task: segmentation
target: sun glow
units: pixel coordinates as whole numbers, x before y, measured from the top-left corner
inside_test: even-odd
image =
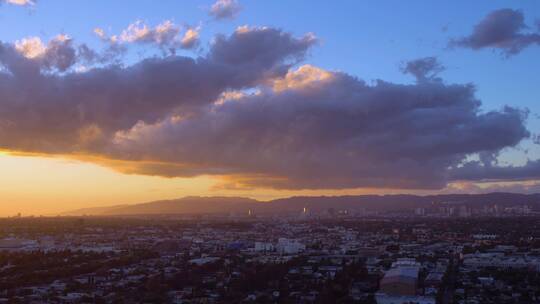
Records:
[[[97,165],[74,160],[56,157],[30,156],[15,155],[6,151],[0,151],[0,167],[3,171],[0,175],[0,216],[8,216],[20,213],[24,215],[49,215],[64,211],[93,206],[100,206],[142,202],[151,200],[176,198],[181,196],[198,194],[205,191],[216,182],[207,177],[187,178],[163,178],[159,177],[122,174],[107,168]]]

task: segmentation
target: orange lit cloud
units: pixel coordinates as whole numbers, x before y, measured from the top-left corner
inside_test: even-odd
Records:
[[[35,2],[31,0],[4,0],[4,2],[5,2],[12,5],[23,6],[30,6],[35,5]]]

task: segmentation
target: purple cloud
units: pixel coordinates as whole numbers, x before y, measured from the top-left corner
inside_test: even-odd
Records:
[[[532,180],[536,180],[540,179],[540,160],[531,161],[530,159],[527,163],[521,166],[499,166],[495,164],[488,164],[476,161],[468,163],[461,167],[452,170],[451,175],[453,179],[463,181],[493,181],[502,180],[509,181]]]
[[[425,57],[414,60],[406,62],[402,68],[402,72],[413,75],[419,83],[420,82],[440,80],[437,76],[439,73],[445,70],[445,67],[438,62],[436,57]]]
[[[348,74],[328,72],[313,67],[305,66],[296,71],[291,71],[282,79],[275,81],[272,88],[224,102],[199,115],[183,119],[171,118],[155,124],[140,124],[128,131],[117,135],[113,155],[125,155],[128,151],[137,159],[148,159],[191,165],[168,171],[170,175],[218,174],[236,176],[244,185],[294,189],[376,187],[435,189],[444,187],[450,179],[448,168],[457,167],[468,155],[482,151],[495,151],[516,145],[520,140],[530,135],[524,126],[525,113],[512,108],[479,114],[480,103],[474,96],[474,87],[467,85],[445,85],[439,82],[401,85],[379,81],[376,85],[370,86]],[[152,167],[148,172],[144,167],[139,173],[159,174],[160,168]]]
[[[296,38],[287,33],[272,29],[237,31],[228,37],[220,37],[205,57],[194,59],[189,57],[173,56],[150,58],[128,67],[113,65],[76,72],[63,65],[59,68],[65,74],[41,73],[49,62],[63,62],[64,55],[55,60],[42,60],[42,49],[28,57],[11,44],[0,44],[0,63],[6,68],[0,75],[0,145],[10,149],[56,153],[71,153],[90,145],[105,144],[116,132],[133,127],[138,122],[153,123],[171,115],[191,115],[216,100],[223,91],[250,88],[258,82],[264,82],[266,78],[285,74],[291,58],[302,58],[314,42],[305,37]],[[256,49],[251,52],[245,49],[246,41],[273,41],[263,53]],[[245,62],[236,61],[232,54],[241,52],[249,56]],[[75,59],[67,61],[73,65]]]
[[[74,59],[67,65],[59,65],[64,60],[42,61],[45,45],[23,51],[14,44],[0,44],[0,62],[4,68],[0,73],[0,148],[22,152],[69,155],[105,164],[123,172],[167,176],[218,175],[233,179],[238,186],[298,189],[377,187],[419,189],[441,189],[449,182],[467,178],[462,165],[471,154],[492,155],[507,147],[512,147],[531,135],[525,127],[527,112],[509,106],[497,111],[483,112],[473,86],[432,81],[442,67],[432,56],[405,64],[404,70],[416,76],[419,81],[409,85],[391,83],[380,80],[371,85],[347,73],[327,71],[310,65],[297,66],[317,42],[313,34],[297,37],[277,29],[240,27],[230,35],[217,35],[207,54],[196,58],[172,55],[145,59],[131,66],[107,65],[76,72],[72,67],[85,58],[77,47]],[[55,62],[58,72],[47,71],[48,62]],[[518,173],[511,176],[493,173],[493,177],[514,178]],[[53,51],[51,56],[72,58]],[[484,179],[486,172],[473,178]]]
[[[524,17],[522,12],[518,10],[506,9],[499,9],[490,13],[474,27],[473,31],[470,35],[456,39],[450,41],[449,45],[452,47],[460,47],[469,48],[475,50],[487,48],[497,49],[507,56],[515,55],[531,45],[540,44],[540,32],[530,32],[525,31],[528,27],[524,22]]]

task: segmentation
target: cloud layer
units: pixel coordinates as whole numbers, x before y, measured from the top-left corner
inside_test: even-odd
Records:
[[[524,23],[524,17],[522,12],[518,10],[506,9],[499,9],[490,13],[474,27],[473,32],[468,36],[455,39],[450,42],[450,46],[455,47],[460,47],[469,48],[475,50],[487,48],[497,49],[507,56],[515,55],[527,47],[540,44],[540,27],[534,31],[530,31],[528,26]]]
[[[444,187],[450,178],[448,168],[458,166],[467,155],[484,151],[497,151],[505,147],[513,146],[529,135],[523,124],[525,117],[523,112],[509,107],[498,112],[479,113],[480,102],[474,98],[474,88],[469,85],[445,85],[439,82],[420,83],[415,85],[399,85],[381,81],[371,86],[347,74],[328,72],[309,66],[304,66],[275,81],[289,82],[285,89],[271,88],[226,102],[200,115],[182,119],[173,118],[154,124],[139,124],[127,132],[119,133],[114,140],[119,156],[129,152],[138,159],[150,159],[191,165],[185,168],[179,168],[172,174],[185,175],[206,173],[236,175],[245,185],[281,188],[340,188],[375,187],[436,189]]]
[[[540,180],[540,160],[533,161],[529,160],[524,166],[500,166],[496,164],[477,162],[470,162],[452,172],[453,178],[458,180],[477,181],[494,181],[502,179],[506,181],[535,180]]]
[[[468,180],[533,178],[530,173],[537,164],[531,163],[511,174],[500,173],[499,168],[464,162],[473,154],[495,155],[502,149],[515,146],[530,135],[525,126],[527,112],[509,106],[497,111],[483,112],[472,84],[445,84],[436,74],[444,69],[434,57],[422,58],[405,64],[402,70],[416,77],[417,83],[406,85],[381,81],[370,84],[343,72],[328,71],[309,65],[299,65],[317,40],[312,34],[297,37],[277,29],[241,27],[230,35],[217,35],[206,55],[196,58],[173,55],[148,58],[130,66],[107,65],[76,72],[71,68],[90,57],[93,51],[76,45],[67,38],[55,38],[46,45],[35,39],[0,45],[0,62],[4,67],[0,75],[0,148],[23,152],[70,155],[110,166],[122,172],[168,176],[220,175],[240,186],[297,189],[380,187],[411,189],[440,189],[451,181]],[[156,28],[146,28],[140,25],[115,38],[95,32],[113,45],[119,39],[132,42],[168,43],[169,37]]]
[[[170,115],[188,115],[211,103],[224,91],[248,88],[270,77],[274,77],[286,72],[289,66],[304,56],[310,46],[315,42],[311,36],[296,38],[289,34],[273,29],[242,29],[227,37],[219,37],[206,56],[197,59],[179,56],[156,57],[147,59],[128,67],[113,65],[93,69],[80,73],[69,71],[65,67],[75,64],[73,44],[68,45],[72,56],[64,56],[64,52],[48,52],[49,47],[26,41],[20,44],[33,46],[24,48],[9,44],[0,44],[0,62],[4,67],[4,72],[0,74],[0,99],[2,104],[0,108],[0,143],[3,147],[15,149],[56,153],[70,152],[81,149],[85,144],[105,142],[116,132],[133,127],[138,122],[156,122]],[[50,66],[50,62],[57,64],[59,71],[67,71],[64,75],[42,71]],[[241,52],[246,60],[240,61],[234,56]],[[259,47],[245,48],[251,41]]]

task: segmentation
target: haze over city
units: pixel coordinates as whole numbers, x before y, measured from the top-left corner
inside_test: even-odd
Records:
[[[536,1],[454,1],[450,2],[406,1],[290,1],[104,1],[3,0],[0,10],[0,216],[27,215],[51,215],[76,209],[138,203],[189,196],[228,196],[252,198],[262,201],[295,196],[382,194],[434,194],[508,192],[529,194],[540,192],[540,85],[540,3]]]

